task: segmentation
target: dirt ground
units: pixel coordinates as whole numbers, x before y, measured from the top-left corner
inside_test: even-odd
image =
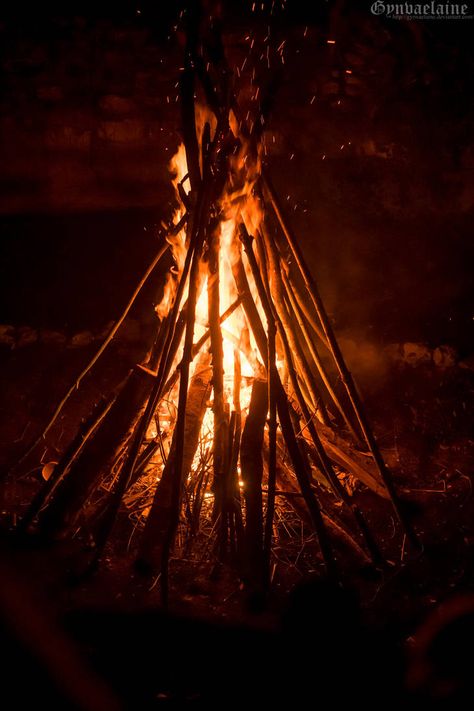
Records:
[[[389,564],[385,570],[370,574],[348,550],[338,547],[337,558],[344,585],[356,590],[368,621],[376,626],[396,628],[401,638],[410,636],[421,619],[434,606],[455,593],[469,591],[474,586],[472,552],[474,537],[474,502],[472,494],[474,443],[471,436],[474,406],[474,372],[462,362],[440,367],[429,361],[412,365],[400,359],[392,363],[381,386],[372,390],[366,400],[371,419],[400,496],[423,545],[423,552],[413,551],[403,537],[389,505],[360,485],[354,495],[375,530]],[[140,577],[133,569],[134,549],[127,549],[132,526],[125,512],[99,571],[85,579],[79,577],[91,554],[83,538],[45,546],[34,539],[13,542],[8,533],[41,483],[42,462],[55,461],[75,430],[81,417],[86,415],[95,399],[120,381],[144,345],[137,341],[133,344],[118,340],[85,382],[37,452],[27,460],[3,490],[2,517],[3,534],[13,547],[14,565],[26,579],[34,578],[38,594],[63,611],[91,606],[104,606],[119,610],[154,607],[159,604],[159,587],[155,581]],[[256,615],[235,571],[225,568],[212,576],[213,560],[172,560],[172,610],[193,616],[274,626],[285,604],[286,595],[299,581],[322,571],[320,556],[309,530],[275,549],[273,591],[268,608]],[[77,349],[39,344],[2,352],[2,390],[9,407],[4,407],[0,424],[4,473],[8,471],[44,422],[47,415],[95,346]]]

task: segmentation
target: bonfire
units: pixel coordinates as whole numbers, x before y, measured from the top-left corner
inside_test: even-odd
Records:
[[[136,365],[118,389],[97,404],[21,519],[19,527],[53,537],[73,535],[84,529],[94,538],[93,563],[98,564],[121,511],[132,520],[138,570],[158,576],[165,604],[168,597],[169,555],[192,556],[193,545],[217,565],[234,565],[246,585],[257,590],[269,589],[281,518],[290,507],[313,529],[327,574],[337,576],[334,540],[342,540],[364,561],[377,567],[384,564],[383,552],[354,496],[354,484],[361,484],[391,502],[407,539],[416,545],[416,537],[405,517],[351,375],[346,365],[317,287],[262,162],[260,122],[244,117],[232,89],[231,75],[221,50],[206,54],[206,41],[199,43],[191,30],[188,35],[180,84],[184,138],[169,166],[178,204],[156,256],[108,338],[63,399],[42,436],[46,434],[68,398],[111,341],[146,280],[155,276],[165,254],[171,255],[173,264],[166,276],[157,310],[156,336],[144,362]]]

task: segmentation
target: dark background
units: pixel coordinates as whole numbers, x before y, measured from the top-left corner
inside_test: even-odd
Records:
[[[244,100],[251,95],[250,74],[273,99],[265,136],[267,162],[277,187],[286,200],[291,217],[339,332],[378,345],[409,340],[453,345],[463,358],[472,351],[473,318],[471,285],[474,146],[471,133],[473,93],[472,21],[407,22],[372,17],[369,3],[319,2],[308,8],[304,2],[266,3],[252,11],[252,3],[223,3],[223,21],[230,64],[238,68],[248,56],[238,84]],[[99,3],[43,3],[35,8],[19,3],[1,10],[0,245],[0,321],[9,324],[72,330],[99,327],[115,317],[155,248],[158,223],[171,212],[167,163],[179,140],[179,116],[175,99],[181,52],[178,32],[179,3],[121,3],[113,7]],[[283,53],[276,50],[285,39]]]

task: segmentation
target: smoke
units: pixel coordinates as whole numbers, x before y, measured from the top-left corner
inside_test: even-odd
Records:
[[[339,334],[338,340],[347,365],[349,369],[353,374],[357,381],[366,393],[370,394],[379,390],[385,381],[389,370],[392,366],[389,356],[386,350],[374,342],[359,339],[352,334]]]

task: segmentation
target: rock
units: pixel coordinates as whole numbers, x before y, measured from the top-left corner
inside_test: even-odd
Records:
[[[425,344],[408,342],[403,344],[402,349],[402,361],[412,366],[417,366],[431,361],[431,351]]]
[[[9,348],[13,348],[15,344],[15,330],[13,326],[0,324],[0,346],[5,346]]]
[[[94,340],[94,336],[91,331],[86,330],[78,333],[73,336],[69,344],[69,347],[74,348],[78,348],[85,347],[91,344]]]
[[[452,367],[456,364],[457,360],[457,356],[456,352],[452,347],[445,345],[441,345],[434,349],[433,354],[433,361],[436,366],[440,368],[447,368]]]
[[[387,356],[391,361],[395,361],[399,362],[403,357],[403,348],[402,344],[398,343],[392,343],[384,347],[384,351]]]
[[[17,330],[17,338],[16,347],[19,348],[32,345],[38,342],[38,331],[29,327],[25,326],[21,327]]]
[[[67,339],[66,335],[60,332],[51,330],[43,330],[39,332],[39,338],[40,342],[46,345],[56,345],[61,346],[66,344]]]
[[[48,481],[54,471],[54,470],[58,463],[57,461],[51,461],[49,462],[43,466],[41,473],[44,481]]]

